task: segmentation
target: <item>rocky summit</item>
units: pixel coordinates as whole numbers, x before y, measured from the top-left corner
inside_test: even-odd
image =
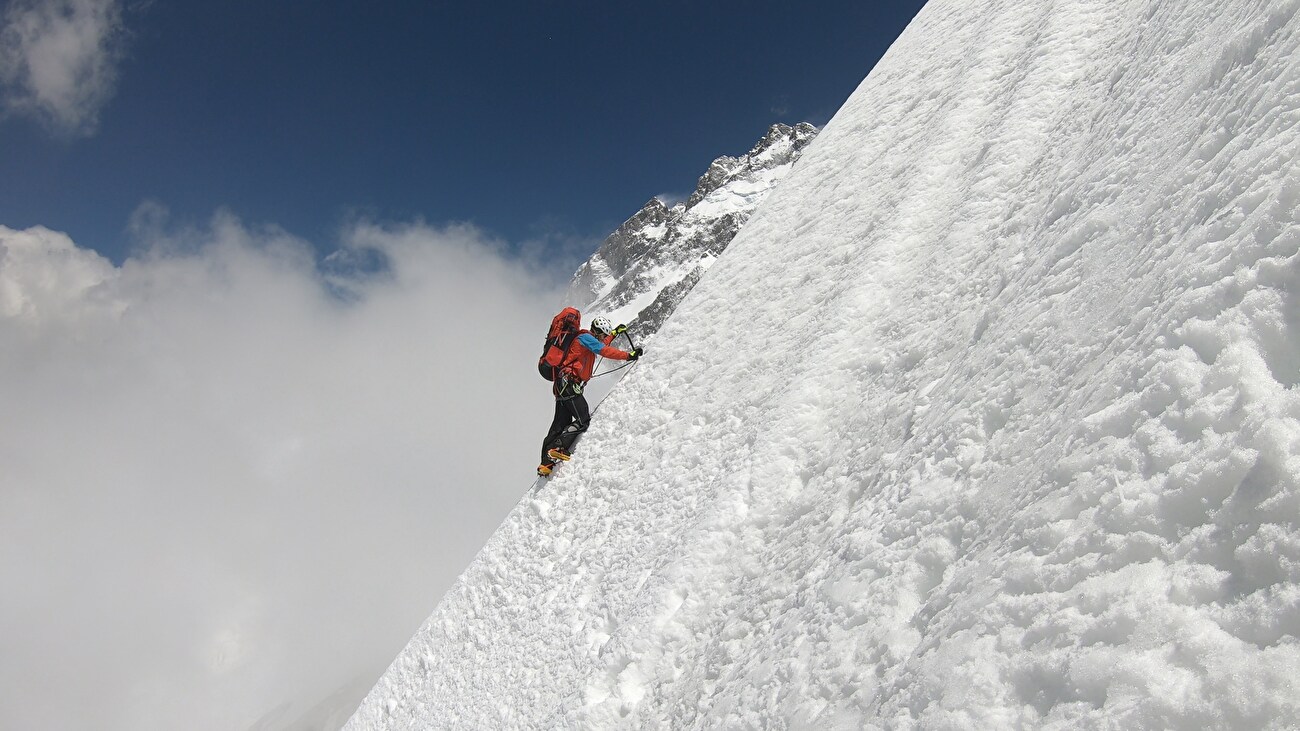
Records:
[[[687,200],[670,207],[656,196],[606,238],[594,255],[577,269],[566,296],[566,302],[586,312],[607,314],[611,319],[629,324],[643,342],[658,329],[745,224],[758,205],[794,165],[819,130],[810,123],[792,125],[774,124],[750,152],[740,157],[722,156],[712,162]]]

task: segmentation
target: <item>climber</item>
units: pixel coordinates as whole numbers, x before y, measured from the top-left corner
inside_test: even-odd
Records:
[[[608,318],[599,316],[593,319],[589,330],[580,330],[567,350],[552,388],[556,401],[554,418],[542,446],[542,461],[537,471],[539,475],[548,476],[559,461],[569,461],[574,443],[587,428],[590,420],[589,406],[583,394],[584,387],[591,377],[597,355],[614,360],[636,361],[644,352],[644,348],[635,348],[630,351],[623,351],[608,344],[618,335],[627,331],[626,325],[612,326]]]

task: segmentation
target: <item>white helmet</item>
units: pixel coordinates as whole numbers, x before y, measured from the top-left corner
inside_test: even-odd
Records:
[[[609,319],[604,316],[599,316],[594,318],[591,325],[591,330],[605,334],[609,334],[613,332],[614,328]]]

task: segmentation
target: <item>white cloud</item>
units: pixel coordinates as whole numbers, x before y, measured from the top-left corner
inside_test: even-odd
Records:
[[[664,206],[671,208],[688,200],[689,194],[665,192],[655,196]]]
[[[348,253],[367,251],[387,268],[322,276],[307,245],[276,229],[256,230],[221,214],[205,230],[168,236],[156,227],[149,250],[117,267],[55,231],[0,229],[0,566],[0,628],[0,728],[245,729],[264,716],[286,723],[337,688],[350,687],[341,702],[359,700],[357,678],[375,679],[530,483],[551,407],[547,386],[532,366],[559,292],[472,227],[355,225],[346,235]]]
[[[97,126],[99,112],[114,93],[124,33],[121,0],[13,0],[4,12],[0,40],[0,83],[5,111],[36,117],[58,133],[79,136],[93,134]]]
[[[79,249],[64,235],[38,227],[29,230],[22,235],[5,235],[0,253],[0,316],[28,327],[39,327],[47,321],[79,320],[80,315],[112,310],[94,297],[95,289],[113,276],[113,268],[110,262],[91,251]]]

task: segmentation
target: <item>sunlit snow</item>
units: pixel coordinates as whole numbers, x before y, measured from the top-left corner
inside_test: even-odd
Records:
[[[1300,2],[1114,0],[993,3],[932,0],[662,328],[652,351],[603,402],[573,462],[526,495],[352,718],[350,729],[501,728],[1292,728],[1300,716],[1300,195]]]

